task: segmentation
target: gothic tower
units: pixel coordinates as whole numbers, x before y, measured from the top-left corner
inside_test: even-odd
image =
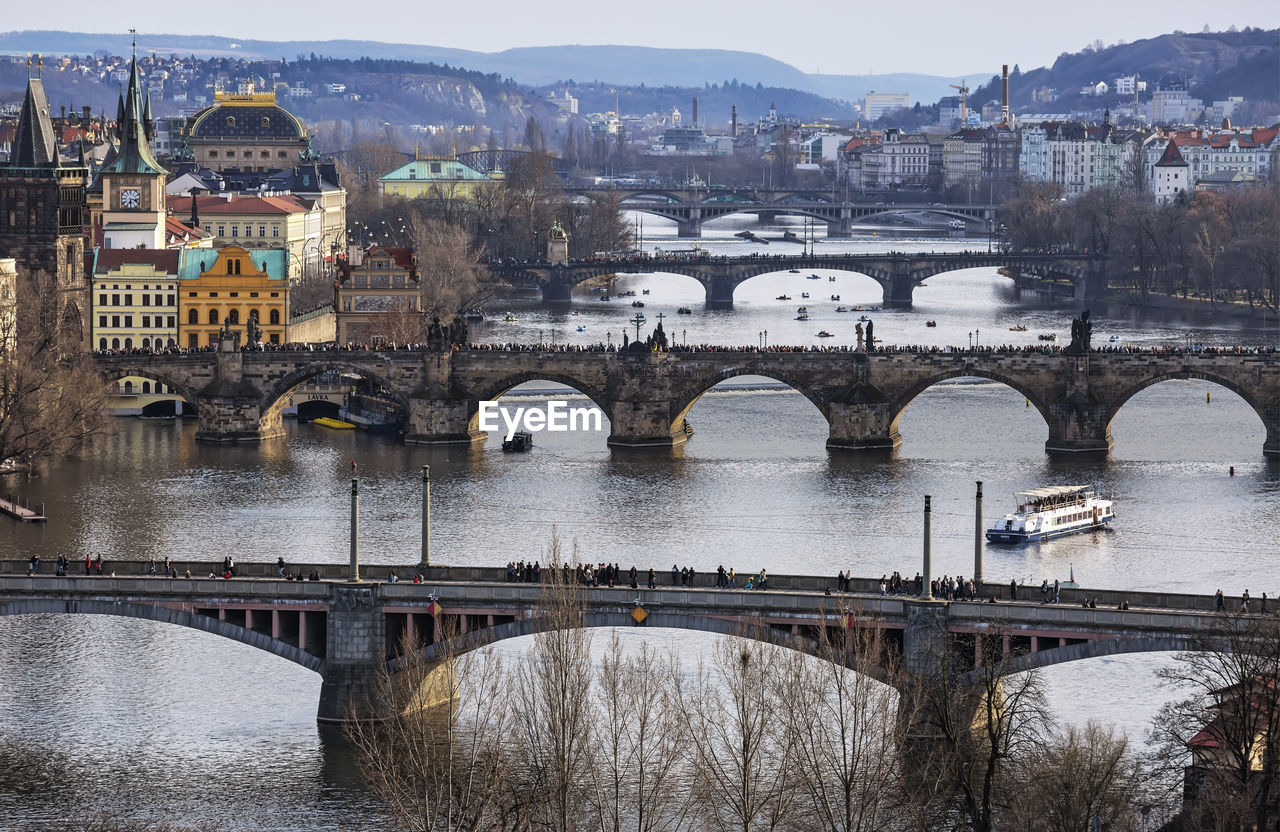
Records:
[[[151,123],[149,100],[143,88],[138,69],[135,46],[127,89],[120,107],[117,126],[118,148],[114,158],[103,166],[101,173],[103,221],[103,248],[165,248],[165,183],[167,172],[156,160],[149,141],[154,129]]]

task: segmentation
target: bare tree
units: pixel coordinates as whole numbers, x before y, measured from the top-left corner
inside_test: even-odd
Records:
[[[506,679],[499,657],[474,638],[459,639],[455,627],[441,623],[436,657],[425,659],[423,642],[407,632],[401,640],[398,665],[379,674],[371,698],[372,720],[365,713],[347,722],[345,732],[365,781],[382,802],[396,827],[423,832],[471,832],[499,828],[506,808],[508,758],[504,743],[508,725]]]
[[[6,466],[25,465],[73,453],[92,437],[105,429],[104,409],[109,389],[93,366],[92,358],[60,336],[61,309],[54,279],[43,273],[18,273],[16,315],[0,315],[0,345],[13,345],[0,350],[0,471]]]
[[[1162,709],[1154,722],[1152,737],[1159,748],[1152,758],[1154,780],[1163,784],[1174,802],[1182,794],[1187,798],[1186,829],[1231,832],[1280,829],[1280,619],[1243,612],[1220,615],[1211,630],[1196,639],[1193,650],[1177,654],[1175,664],[1158,671],[1163,681],[1186,696]]]
[[[415,215],[411,220],[411,235],[418,253],[417,264],[421,282],[422,310],[426,318],[438,317],[447,322],[455,315],[481,303],[491,295],[492,287],[488,272],[478,261],[478,254],[471,249],[467,234],[459,227],[439,220],[421,219]]]
[[[528,799],[526,813],[530,829],[565,832],[587,828],[589,817],[580,810],[585,801],[592,760],[590,715],[592,668],[590,631],[583,627],[583,592],[564,567],[559,538],[554,529],[546,561],[542,568],[543,593],[539,609],[539,632],[534,636],[533,645],[514,676],[513,710],[516,746],[521,764],[513,773],[513,788]]]
[[[691,681],[678,677],[675,702],[690,743],[692,764],[691,787],[701,828],[721,832],[753,832],[783,828],[796,793],[790,764],[795,739],[788,720],[776,717],[781,707],[778,680],[785,666],[779,651],[784,648],[748,636],[722,638],[715,645],[711,667],[703,665]]]

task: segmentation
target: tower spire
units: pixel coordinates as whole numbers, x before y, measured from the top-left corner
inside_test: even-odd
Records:
[[[149,108],[137,64],[135,39],[135,53],[131,61],[127,90],[120,97],[117,131],[120,145],[118,155],[111,165],[103,167],[117,173],[139,173],[162,174],[166,173],[155,158],[149,144]]]

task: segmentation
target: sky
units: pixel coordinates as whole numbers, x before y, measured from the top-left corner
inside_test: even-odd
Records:
[[[1018,64],[1025,70],[1050,64],[1060,53],[1077,51],[1098,39],[1109,45],[1181,30],[1193,32],[1241,27],[1280,28],[1280,1],[1240,0],[1207,3],[1202,0],[1068,0],[1061,2],[962,3],[955,0],[846,0],[842,3],[786,2],[782,0],[632,0],[558,0],[536,3],[519,0],[484,0],[474,3],[397,0],[313,0],[265,4],[257,0],[220,0],[211,14],[156,15],[156,0],[60,0],[58,3],[9,3],[0,26],[5,30],[44,29],[121,32],[135,25],[142,32],[218,35],[270,40],[360,39],[423,44],[492,52],[514,47],[571,44],[621,44],[660,47],[733,49],[767,54],[807,72],[850,74],[904,72],[949,75],[999,63]]]

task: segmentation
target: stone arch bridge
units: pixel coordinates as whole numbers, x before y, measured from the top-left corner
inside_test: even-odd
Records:
[[[425,660],[439,657],[443,632],[457,633],[461,650],[542,630],[542,588],[536,584],[502,582],[502,569],[425,567],[425,583],[384,582],[393,566],[365,567],[366,582],[343,581],[346,566],[292,564],[290,568],[321,573],[320,581],[290,581],[272,578],[273,564],[242,562],[237,579],[145,577],[145,563],[111,562],[111,576],[25,576],[26,562],[0,561],[0,615],[103,614],[150,620],[196,629],[262,649],[320,674],[322,682],[317,719],[336,723],[348,718],[347,703],[369,698],[379,674],[397,669],[405,633],[423,645]],[[583,625],[664,627],[763,638],[803,649],[820,636],[839,646],[857,626],[872,631],[878,655],[900,654],[907,669],[918,674],[935,664],[940,643],[957,658],[960,666],[977,666],[985,656],[1003,656],[1002,673],[1121,653],[1192,649],[1217,626],[1212,596],[1063,589],[1061,604],[926,601],[904,596],[879,597],[873,579],[856,579],[850,593],[825,594],[836,582],[830,577],[771,575],[769,591],[721,590],[709,586],[715,575],[702,575],[696,587],[582,589]],[[208,575],[211,563],[177,563],[178,574]],[[1098,600],[1096,610],[1079,606],[1084,595]],[[982,596],[1001,593],[997,585],[983,585]],[[1120,600],[1129,601],[1130,610],[1117,610]]]
[[[536,284],[542,291],[545,303],[569,303],[573,287],[587,280],[610,274],[649,272],[678,274],[693,278],[703,285],[708,307],[731,308],[736,286],[756,276],[793,270],[834,270],[865,274],[881,285],[884,306],[907,308],[912,305],[914,289],[930,277],[948,272],[981,267],[1008,269],[1039,277],[1065,279],[1072,284],[1075,297],[1083,301],[1097,296],[1106,288],[1101,257],[1080,254],[1057,254],[960,252],[950,253],[809,255],[801,256],[687,257],[640,257],[555,264],[545,263],[489,266],[493,273],[510,283]]]
[[[1280,457],[1280,356],[1275,353],[1093,353],[1078,356],[1057,352],[790,352],[726,351],[647,353],[469,350],[440,353],[431,351],[227,351],[148,356],[99,356],[96,365],[107,380],[136,375],[166,384],[199,410],[198,439],[219,442],[256,441],[282,433],[281,412],[291,389],[328,370],[358,374],[385,388],[401,407],[405,440],[417,443],[471,443],[486,438],[478,426],[479,402],[496,399],[518,384],[539,379],[562,383],[590,398],[610,420],[609,446],[669,448],[684,442],[690,432],[686,416],[699,397],[718,383],[743,374],[763,376],[788,384],[812,402],[829,424],[828,448],[885,451],[900,445],[899,419],[914,397],[938,382],[957,377],[979,377],[1007,384],[1027,398],[1048,423],[1047,452],[1109,452],[1112,442],[1110,423],[1127,400],[1150,385],[1170,379],[1203,379],[1230,389],[1255,410],[1265,427],[1264,453]]]

